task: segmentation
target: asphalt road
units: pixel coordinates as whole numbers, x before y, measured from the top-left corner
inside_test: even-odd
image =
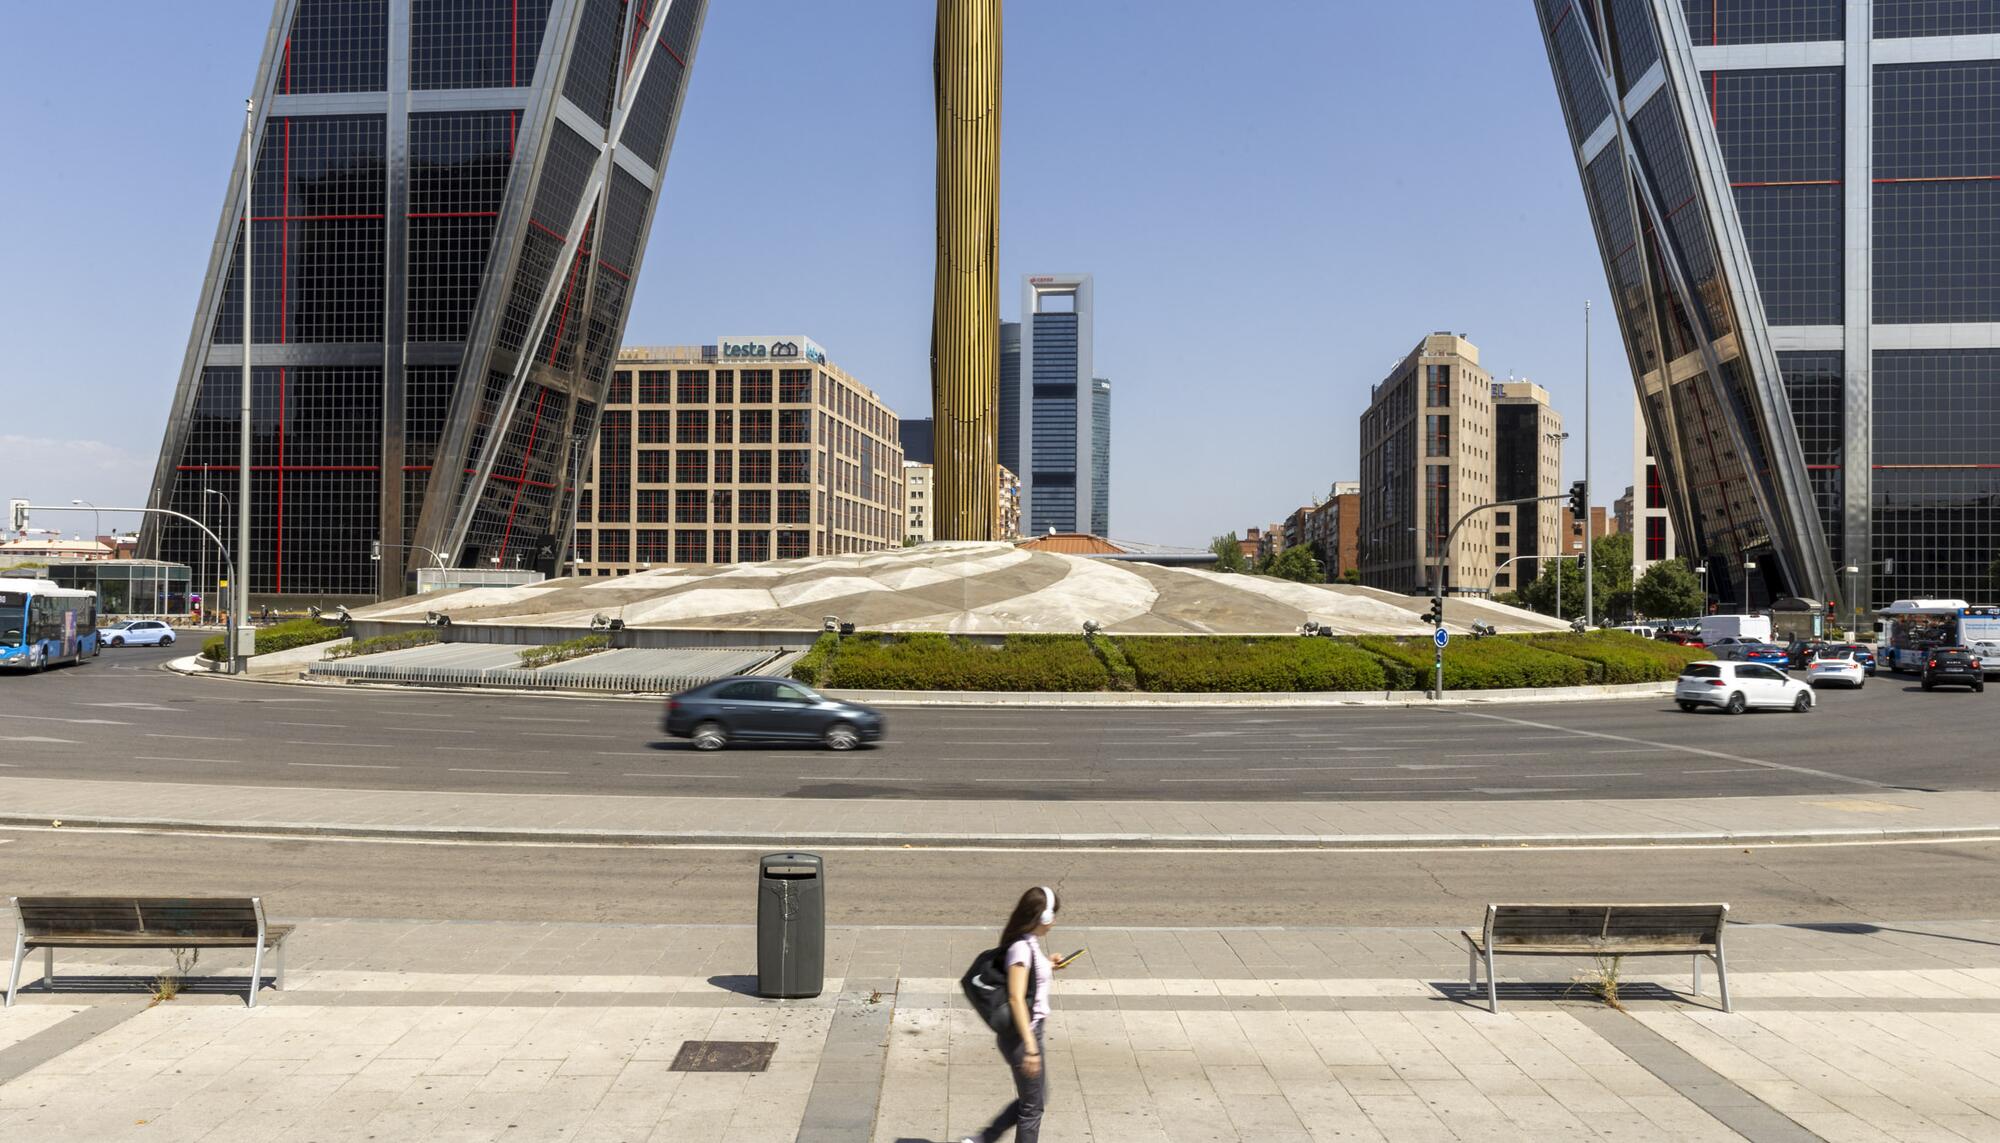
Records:
[[[1510,900],[1727,900],[1737,922],[1793,922],[1986,919],[2000,912],[2000,843],[1930,845],[1614,850],[1518,850],[1373,853],[1081,853],[1061,851],[826,850],[829,920],[836,924],[990,924],[1027,884],[1059,885],[1066,924],[1126,926],[1309,925],[1475,925],[1487,901]],[[744,923],[754,920],[754,852],[743,850],[396,844],[0,829],[0,894],[51,893],[260,894],[283,917],[315,916],[678,923]]]
[[[2000,789],[2000,762],[1992,743],[1995,698],[1960,690],[1922,693],[1912,681],[1884,674],[1860,692],[1826,692],[1810,714],[1684,714],[1662,699],[1442,708],[1234,709],[1110,709],[927,708],[890,710],[886,743],[843,755],[805,747],[701,753],[659,736],[657,702],[274,685],[177,676],[157,668],[181,649],[113,649],[87,665],[30,676],[0,676],[0,774],[337,788],[706,796],[1005,799],[1292,800],[1610,798],[1846,793],[1873,788]]]

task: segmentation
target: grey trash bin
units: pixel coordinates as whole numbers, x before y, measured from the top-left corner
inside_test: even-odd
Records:
[[[760,859],[758,883],[758,995],[769,998],[809,998],[822,994],[824,981],[825,911],[823,861],[818,855],[792,852],[767,855]]]

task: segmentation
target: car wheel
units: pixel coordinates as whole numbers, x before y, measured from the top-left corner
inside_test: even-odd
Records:
[[[1742,692],[1736,692],[1730,696],[1724,708],[1725,712],[1731,715],[1741,715],[1747,710],[1747,702]]]
[[[172,646],[175,641],[175,637],[171,635],[166,635],[161,641],[163,645]]]
[[[854,749],[860,742],[859,734],[853,725],[845,722],[838,722],[829,727],[823,732],[822,741],[826,748],[836,751],[844,751]]]
[[[1791,709],[1796,713],[1805,713],[1811,711],[1813,704],[1811,695],[1802,690],[1796,697]]]
[[[1933,683],[1929,680],[1923,680],[1920,684],[1921,689],[1926,692],[1933,690]]]
[[[728,744],[728,733],[720,723],[713,721],[707,721],[697,725],[692,734],[692,742],[697,750],[719,750]]]
[[[42,672],[47,667],[46,656],[43,650],[38,647],[31,650],[29,662],[29,671],[36,673]]]
[[[115,647],[121,647],[126,643],[122,636],[112,638],[111,645]]]
[[[1687,712],[1692,712],[1696,710],[1698,704],[1687,701],[1678,701],[1677,704],[1682,711]]]

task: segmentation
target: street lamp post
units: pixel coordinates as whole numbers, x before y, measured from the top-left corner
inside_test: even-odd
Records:
[[[1591,492],[1591,429],[1590,324],[1591,302],[1586,299],[1584,319],[1584,503],[1585,513],[1584,528],[1586,536],[1583,566],[1585,593],[1585,608],[1584,617],[1586,629],[1594,626],[1594,529],[1590,518],[1592,509]]]
[[[1745,560],[1743,566],[1745,572],[1743,604],[1743,615],[1749,615],[1750,577],[1748,573],[1754,572],[1758,566],[1755,560]]]
[[[1707,614],[1709,607],[1709,586],[1708,579],[1709,569],[1705,560],[1693,569],[1700,575],[1703,596],[1702,609],[1702,614]]]
[[[98,508],[86,500],[78,499],[72,499],[71,505],[89,507],[93,513],[93,539],[95,540],[102,535],[101,518]]]
[[[249,586],[247,580],[250,561],[251,525],[253,384],[252,361],[254,296],[256,281],[251,251],[254,227],[255,99],[245,99],[244,138],[242,268],[242,359],[238,446],[237,551],[245,557],[245,568],[231,571],[234,600],[231,613],[229,645],[233,669],[239,669],[240,639],[236,633],[249,619]]]
[[[221,491],[204,487],[204,496],[212,496],[222,501],[224,508],[224,516],[225,522],[234,512],[231,499]],[[231,618],[226,634],[231,648],[232,661],[234,658],[235,632],[235,623],[236,613],[232,604],[225,604],[222,609],[230,614]],[[222,594],[218,585],[212,585],[215,589],[213,593],[216,597],[216,602],[220,603],[226,598]],[[230,577],[231,592],[235,591],[235,576]]]

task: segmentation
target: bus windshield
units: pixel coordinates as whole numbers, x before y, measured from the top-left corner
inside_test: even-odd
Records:
[[[0,592],[0,646],[19,646],[23,641],[27,594],[19,592]]]

